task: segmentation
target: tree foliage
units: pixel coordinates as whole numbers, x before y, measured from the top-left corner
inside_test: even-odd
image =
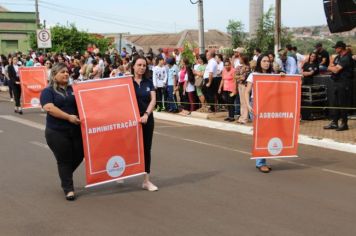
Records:
[[[263,14],[263,15],[259,21],[257,32],[255,37],[248,39],[242,35],[241,39],[236,39],[237,44],[234,44],[235,40],[233,40],[232,48],[240,47],[244,47],[247,51],[248,56],[252,56],[255,48],[260,48],[264,52],[270,51],[274,51],[274,31],[275,27],[274,14],[274,8],[270,7],[267,12]],[[287,32],[286,28],[282,28],[281,38],[281,42],[282,46],[291,43],[292,34]],[[243,24],[238,24],[238,21],[230,20],[227,28],[229,33],[230,33],[234,36],[231,30],[235,30],[236,28],[241,27],[240,29],[243,30]],[[239,31],[234,31],[237,32]]]
[[[192,66],[195,62],[195,57],[193,53],[194,49],[195,47],[196,49],[196,45],[194,45],[190,43],[187,41],[185,41],[183,46],[183,50],[181,54],[181,58],[183,59],[187,59]]]
[[[234,20],[230,19],[228,23],[227,30],[228,33],[231,34],[232,38],[232,47],[235,48],[243,44],[243,42],[246,36],[246,33],[242,32],[244,31],[244,26],[242,22],[237,20]]]
[[[52,37],[52,48],[48,51],[57,52],[65,52],[69,54],[72,54],[77,51],[82,52],[86,50],[88,43],[93,43],[97,45],[99,49],[106,50],[110,43],[110,39],[100,38],[96,37],[88,33],[83,31],[79,31],[74,24],[72,24],[67,27],[67,26],[56,25],[56,26],[50,28],[51,33]],[[32,33],[30,40],[31,48],[37,49],[36,35]]]

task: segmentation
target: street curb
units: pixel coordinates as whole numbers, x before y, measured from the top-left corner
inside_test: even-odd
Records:
[[[196,118],[189,116],[185,116],[177,115],[166,113],[158,112],[154,112],[154,117],[161,120],[169,121],[187,124],[210,128],[215,129],[223,130],[232,132],[236,132],[249,135],[253,135],[253,131],[252,127],[242,125],[225,123],[222,122]],[[307,145],[329,149],[334,150],[352,153],[356,153],[356,145],[348,143],[343,143],[330,139],[323,138],[321,139],[314,138],[304,135],[299,135],[298,143],[302,144]]]

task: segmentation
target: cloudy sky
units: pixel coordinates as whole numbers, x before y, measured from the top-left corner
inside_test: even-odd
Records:
[[[54,25],[58,23],[62,25],[73,23],[80,29],[92,32],[102,33],[113,32],[150,33],[177,32],[188,28],[192,29],[197,28],[197,6],[190,3],[190,0],[63,0],[59,1],[47,0],[39,0],[40,17],[41,21],[46,20],[47,25]],[[249,0],[204,0],[204,7],[205,29],[217,29],[225,31],[229,19],[239,20],[243,22],[246,31],[248,31],[249,21]],[[289,27],[321,25],[326,23],[322,0],[282,0],[282,24]],[[0,4],[8,9],[12,11],[34,11],[35,0],[1,0]],[[264,0],[264,6],[265,10],[274,5],[275,0]]]

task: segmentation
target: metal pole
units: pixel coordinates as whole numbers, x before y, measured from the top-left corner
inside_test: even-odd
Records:
[[[40,22],[39,15],[38,0],[35,0],[35,4],[36,18],[36,23],[38,30],[40,27]]]
[[[198,14],[199,32],[199,50],[201,54],[204,54],[205,52],[205,48],[204,31],[204,21],[203,4],[203,0],[199,0],[198,3]]]
[[[275,3],[275,44],[274,49],[275,55],[278,55],[278,51],[281,47],[281,0],[276,0]]]
[[[121,56],[121,54],[122,50],[121,52],[122,48],[122,33],[120,33],[119,36],[119,52]]]

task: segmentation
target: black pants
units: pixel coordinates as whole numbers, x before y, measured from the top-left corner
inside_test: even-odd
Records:
[[[15,104],[16,107],[20,107],[21,105],[20,101],[21,97],[21,86],[18,84],[13,84],[13,88],[12,86],[14,96]]]
[[[151,159],[151,150],[153,137],[154,125],[154,119],[152,113],[148,118],[147,123],[142,125],[143,135],[144,150],[145,166],[145,171],[148,175],[150,173]]]
[[[229,91],[223,91],[224,95],[223,95],[226,100],[226,102],[228,105],[228,117],[230,118],[234,118],[235,112],[235,107],[234,103],[236,98],[236,95],[232,96],[230,96],[231,92]]]
[[[165,88],[163,87],[158,87],[156,90],[156,97],[157,103],[156,101],[157,107],[158,108],[160,108],[161,109],[165,107],[165,99],[166,101]]]
[[[9,80],[5,78],[6,81],[9,89],[9,92],[10,98],[13,98],[13,85]]]
[[[64,131],[59,131],[46,128],[45,133],[46,140],[48,145],[52,151],[57,161],[57,165],[62,188],[65,194],[71,191],[74,191],[73,180],[73,174],[82,161],[84,156],[82,138],[81,133],[79,125],[77,128],[71,129]]]
[[[348,107],[350,106],[351,96],[351,80],[338,80],[340,81],[335,81],[331,84],[333,84],[330,89],[331,90],[329,96],[330,106],[333,107]],[[343,123],[347,123],[347,117],[348,113],[347,109],[331,109],[330,112],[331,117],[334,122],[337,123],[339,119],[341,119]]]

